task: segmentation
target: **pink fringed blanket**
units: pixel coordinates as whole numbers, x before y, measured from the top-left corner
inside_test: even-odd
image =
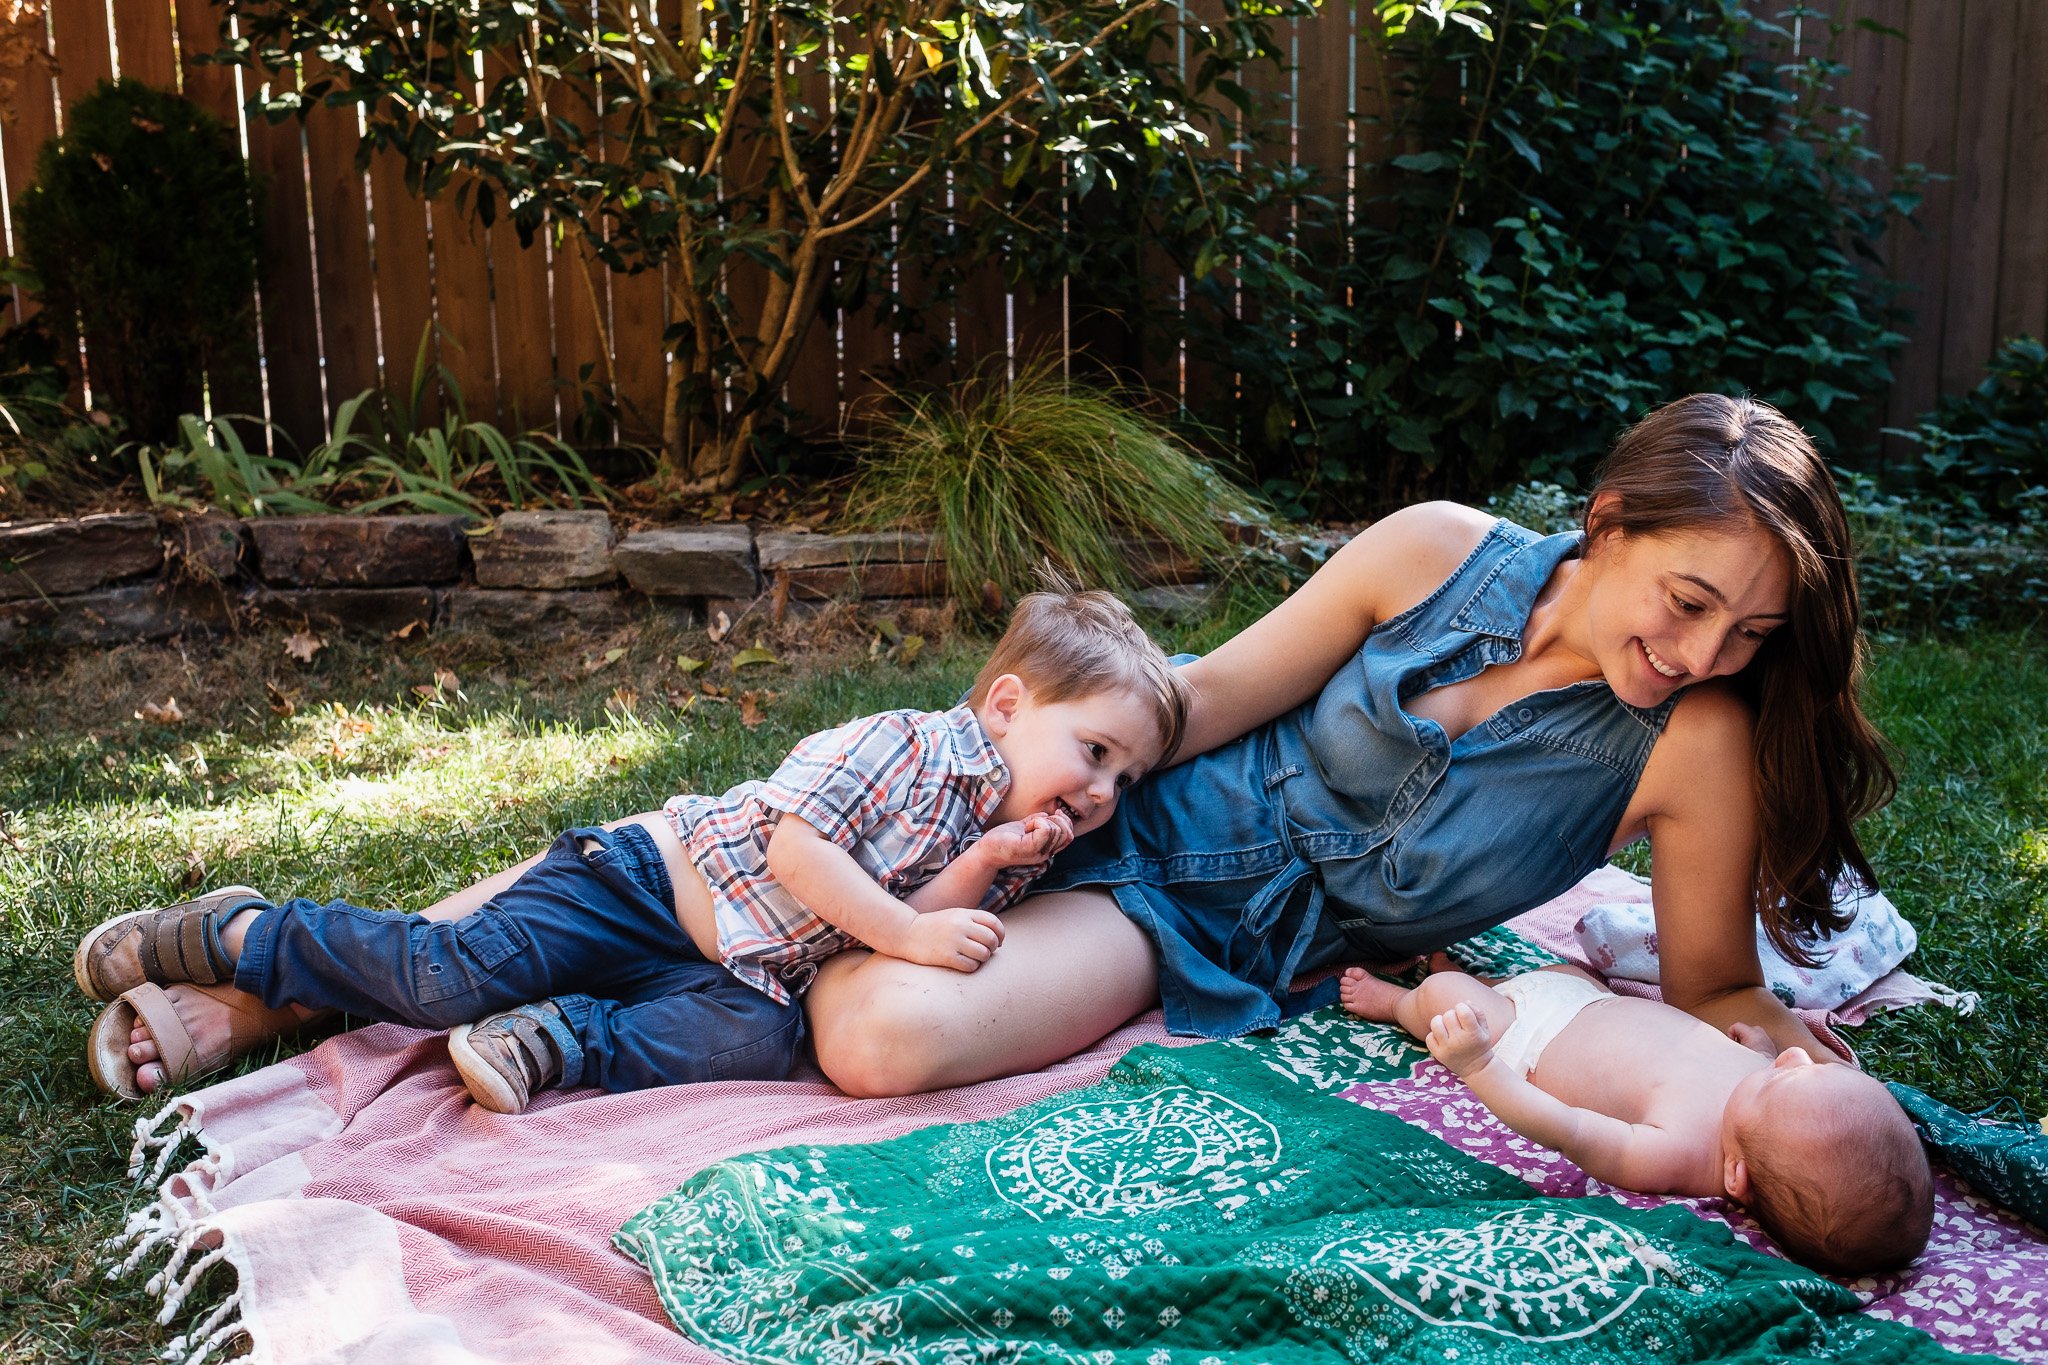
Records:
[[[137,1128],[139,1173],[161,1186],[116,1253],[132,1273],[157,1266],[168,1319],[206,1266],[225,1258],[239,1275],[235,1295],[206,1314],[190,1312],[173,1352],[197,1363],[247,1333],[254,1361],[473,1365],[488,1361],[715,1361],[669,1326],[645,1273],[609,1244],[620,1223],[705,1165],[736,1153],[781,1145],[873,1142],[928,1125],[989,1119],[1046,1096],[1095,1084],[1130,1046],[1165,1039],[1154,1013],[1046,1072],[895,1101],[849,1099],[824,1084],[727,1083],[609,1096],[588,1092],[545,1095],[527,1115],[507,1119],[469,1105],[448,1063],[443,1037],[383,1025],[336,1037],[297,1059],[191,1094]],[[1877,1313],[1913,1324],[1960,1348],[2048,1362],[2048,1249],[2028,1227],[1943,1181],[1934,1247],[1908,1277],[1863,1286]],[[1431,1063],[1406,1082],[1357,1086],[1332,1076],[1324,1088],[1406,1117],[1466,1150],[1547,1188],[1575,1177],[1459,1100]],[[1573,913],[1570,896],[1515,928],[1549,946]],[[173,1171],[187,1137],[198,1139],[200,1159]],[[1726,1218],[1731,1211],[1704,1202],[1701,1215]],[[1612,901],[1613,886],[1582,893]]]

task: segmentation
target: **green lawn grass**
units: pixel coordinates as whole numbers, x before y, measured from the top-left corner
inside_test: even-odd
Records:
[[[176,1330],[157,1327],[141,1283],[100,1280],[96,1248],[140,1199],[123,1170],[135,1111],[104,1101],[81,1064],[81,1037],[97,1007],[76,994],[67,967],[76,937],[109,913],[183,898],[193,886],[247,882],[276,895],[345,896],[369,904],[421,905],[539,849],[556,829],[656,807],[678,789],[715,790],[766,769],[802,734],[867,710],[949,704],[972,674],[980,645],[936,643],[911,662],[870,648],[871,633],[841,621],[810,654],[771,636],[792,664],[731,670],[733,646],[650,628],[619,640],[531,654],[479,637],[327,644],[308,665],[288,657],[275,634],[204,647],[157,646],[0,662],[0,1190],[11,1232],[0,1282],[0,1360],[126,1359],[158,1346]],[[1974,1016],[1926,1008],[1877,1020],[1856,1038],[1870,1067],[1970,1109],[2010,1095],[2036,1117],[2048,1108],[2048,1085],[2034,1031],[2048,977],[2048,643],[2036,634],[1880,644],[1870,690],[1879,721],[1900,748],[1901,797],[1866,829],[1887,889],[1922,932],[1915,971],[1984,996]],[[1194,650],[1212,644],[1251,608],[1244,604],[1174,641]],[[142,722],[133,713],[174,696],[186,718],[175,726]],[[745,725],[739,693],[755,690],[756,727]],[[713,658],[694,674],[677,668],[679,653]]]

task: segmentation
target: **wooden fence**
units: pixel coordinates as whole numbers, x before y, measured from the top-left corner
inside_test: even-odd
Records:
[[[662,394],[662,283],[657,274],[588,276],[543,241],[523,250],[509,227],[478,228],[446,202],[422,203],[407,193],[393,158],[357,172],[355,111],[320,110],[302,126],[244,117],[248,74],[191,60],[216,46],[217,14],[209,0],[53,0],[48,9],[48,58],[19,70],[14,122],[0,129],[0,198],[10,205],[28,183],[37,149],[62,127],[64,109],[105,77],[122,74],[181,89],[237,129],[249,162],[269,183],[265,222],[271,267],[264,279],[252,388],[212,394],[214,410],[262,413],[302,444],[322,438],[336,403],[371,385],[405,386],[422,336],[439,324],[438,358],[455,374],[470,414],[517,426],[569,424],[580,371],[612,372],[644,435],[656,424]],[[1886,245],[1887,268],[1918,313],[1889,404],[1888,423],[1907,424],[1939,394],[1969,388],[1999,339],[2048,331],[2048,82],[2048,0],[1833,0],[1841,18],[1870,20],[1908,35],[1904,43],[1859,28],[1848,41],[1847,103],[1870,113],[1870,139],[1890,163],[1918,162],[1949,177],[1929,188],[1918,225],[1899,228]],[[1289,113],[1288,137],[1272,154],[1323,167],[1332,192],[1354,202],[1373,92],[1359,5],[1330,0],[1320,16],[1287,29],[1293,69],[1276,77]],[[1091,318],[1062,282],[1031,297],[1012,293],[992,278],[925,323],[970,358],[1087,344],[1141,370],[1158,389],[1185,394],[1191,375],[1180,357],[1141,355],[1111,319]],[[857,317],[815,328],[789,398],[817,426],[830,428],[851,402],[904,359],[904,341]],[[11,211],[0,222],[14,252]]]

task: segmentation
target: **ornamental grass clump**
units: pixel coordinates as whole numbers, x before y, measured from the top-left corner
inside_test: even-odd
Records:
[[[1029,361],[1007,383],[1000,372],[985,371],[945,391],[890,394],[899,412],[877,423],[858,448],[859,468],[849,502],[850,521],[869,527],[930,529],[946,562],[949,593],[971,611],[984,610],[989,583],[1005,601],[1032,590],[1044,562],[1091,585],[1129,589],[1141,579],[1133,560],[1188,559],[1212,572],[1224,569],[1233,549],[1223,520],[1255,516],[1250,496],[1229,484],[1171,431],[1118,397],[1074,382],[1060,372],[1056,358]]]

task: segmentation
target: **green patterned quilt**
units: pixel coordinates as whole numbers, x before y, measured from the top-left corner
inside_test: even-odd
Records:
[[[1605,1198],[1554,1199],[1397,1118],[1335,1095],[1354,1081],[1405,1079],[1420,1055],[1402,1034],[1330,1010],[1269,1035],[1218,1045],[1135,1048],[1095,1087],[1042,1100],[994,1121],[932,1127],[868,1146],[793,1146],[719,1162],[629,1220],[614,1241],[649,1269],[668,1314],[688,1337],[738,1362],[1078,1362],[1165,1365],[1399,1360],[1464,1365],[1495,1361],[1956,1360],[1916,1329],[1860,1315],[1850,1291],[1737,1241],[1726,1226],[1676,1206],[1636,1208]]]

